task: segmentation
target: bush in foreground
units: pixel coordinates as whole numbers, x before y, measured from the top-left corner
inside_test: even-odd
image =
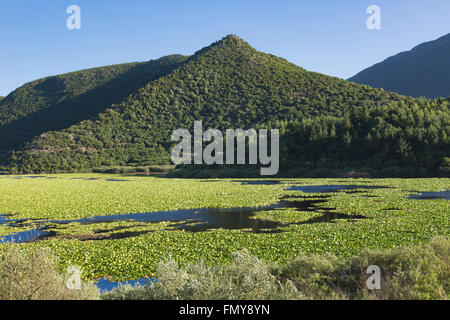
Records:
[[[108,299],[143,300],[155,299],[185,300],[189,299],[196,300],[210,299],[215,300],[277,299],[298,299],[303,298],[294,286],[292,282],[288,281],[280,282],[271,274],[268,266],[257,258],[250,255],[247,250],[233,254],[232,262],[224,265],[208,266],[203,263],[191,264],[181,268],[174,260],[170,259],[159,264],[157,268],[158,281],[146,287],[137,287],[125,286],[108,293],[103,294],[101,298]]]
[[[251,299],[403,299],[447,299],[450,288],[450,265],[449,261],[450,241],[439,236],[423,247],[397,248],[386,250],[366,250],[356,256],[341,260],[333,255],[324,255],[300,256],[293,260],[281,265],[270,265],[252,256],[245,250],[235,254],[231,263],[217,266],[208,266],[203,263],[191,264],[181,267],[174,261],[170,259],[159,264],[157,272],[159,281],[146,287],[123,287],[102,295],[102,299],[123,299],[127,300],[164,299],[182,300],[187,299],[199,300],[204,299],[234,299],[238,300]],[[381,290],[369,290],[365,284],[368,278],[367,269],[371,265],[378,265],[381,270]]]
[[[100,294],[97,289],[93,284],[85,283],[81,283],[81,289],[69,289],[66,284],[66,280],[64,276],[58,273],[56,269],[54,256],[49,249],[42,249],[33,247],[24,249],[16,245],[5,244],[0,253],[0,300],[75,300],[98,299]]]
[[[450,264],[449,260],[450,246],[450,241],[441,237],[437,237],[424,247],[397,248],[386,250],[367,250],[358,255],[342,260],[337,259],[334,255],[325,255],[301,256],[290,262],[273,268],[271,272],[281,279],[288,279],[294,282],[297,288],[308,297],[315,299],[327,299],[331,298],[346,299],[381,299],[385,300],[416,299],[448,299],[448,294],[450,290]],[[381,290],[369,290],[366,285],[368,277],[367,268],[372,265],[380,266],[381,272]]]
[[[424,246],[383,250],[366,250],[355,256],[340,260],[335,255],[302,255],[291,261],[281,264],[267,263],[253,256],[246,250],[234,254],[231,263],[211,266],[201,262],[180,267],[172,258],[161,262],[157,268],[158,281],[146,287],[121,287],[100,297],[104,299],[142,300],[159,299],[187,300],[218,299],[224,300],[297,299],[448,299],[450,288],[450,240],[439,236]],[[99,299],[98,289],[91,283],[81,283],[81,290],[69,289],[66,284],[66,277],[58,273],[54,257],[51,251],[33,246],[28,247],[6,244],[0,248],[0,300],[57,299]],[[381,290],[369,290],[366,285],[368,277],[367,268],[372,265],[380,266],[381,272]]]

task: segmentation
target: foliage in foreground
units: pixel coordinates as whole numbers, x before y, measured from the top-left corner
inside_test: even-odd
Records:
[[[98,299],[99,295],[97,288],[93,284],[85,283],[81,283],[81,289],[78,290],[70,289],[66,286],[66,279],[57,271],[54,257],[50,249],[33,248],[23,249],[16,245],[6,245],[0,253],[0,300],[75,300]]]
[[[430,243],[425,246],[398,248],[387,250],[365,250],[360,254],[340,261],[334,255],[327,255],[301,256],[292,261],[272,269],[279,279],[290,279],[303,294],[315,299],[338,298],[363,299],[447,299],[450,287],[450,266],[449,262],[450,244],[449,240],[442,237],[435,237]],[[376,265],[381,268],[381,290],[368,290],[366,284],[368,276],[367,269],[371,265]]]
[[[439,237],[433,239],[429,244],[423,247],[398,248],[387,250],[367,250],[358,255],[342,260],[333,255],[300,256],[286,264],[270,266],[257,258],[252,256],[245,250],[233,255],[232,263],[207,267],[204,263],[192,264],[181,267],[172,259],[159,264],[158,269],[159,282],[154,283],[147,287],[135,287],[125,286],[102,296],[103,299],[124,299],[129,300],[152,299],[172,299],[176,300],[193,299],[197,300],[204,299],[448,299],[450,268],[449,259],[450,243],[446,238]],[[368,276],[366,268],[371,265],[378,265],[381,269],[381,290],[368,290],[366,284]]]
[[[224,299],[242,300],[251,299],[447,299],[450,288],[450,266],[449,261],[450,241],[442,237],[435,237],[427,246],[422,246],[384,250],[366,250],[358,255],[341,260],[332,255],[300,256],[293,260],[281,265],[269,264],[253,256],[246,250],[235,253],[231,263],[209,266],[205,263],[191,264],[180,266],[171,258],[158,264],[158,281],[146,287],[134,287],[126,286],[102,295],[103,299],[124,299],[128,300],[169,299],[181,300]],[[34,247],[25,248],[15,245],[6,245],[2,250],[0,256],[0,300],[11,299],[23,300],[32,299],[95,299],[99,297],[98,290],[91,284],[83,282],[80,290],[67,289],[64,277],[57,271],[51,250]],[[367,290],[366,283],[368,276],[366,272],[369,265],[378,265],[381,269],[381,290]]]
[[[226,300],[265,299],[295,299],[301,297],[291,281],[281,283],[271,274],[268,266],[261,260],[249,254],[247,250],[233,254],[232,263],[209,266],[202,262],[198,264],[191,264],[181,267],[172,259],[160,263],[157,270],[158,278],[157,282],[148,287],[140,287],[134,288],[125,286],[112,292],[102,295],[106,299],[129,299],[133,300],[160,299],[180,300],[191,299],[195,300],[210,299]]]

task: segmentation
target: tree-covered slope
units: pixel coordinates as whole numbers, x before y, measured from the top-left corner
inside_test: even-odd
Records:
[[[143,63],[131,63],[90,69],[46,78],[28,83],[14,91],[0,102],[0,154],[16,149],[23,143],[47,131],[64,129],[82,120],[94,118],[114,103],[120,102],[135,91],[149,82],[168,73],[186,58],[182,56],[175,55]]]
[[[438,39],[421,44],[409,51],[400,53],[360,72],[348,80],[378,88],[382,88],[405,95],[416,97],[422,96],[430,98],[439,97],[450,97],[450,33]]]
[[[428,164],[430,170],[436,170],[443,162],[448,150],[450,130],[448,111],[449,100],[419,100],[405,97],[380,89],[375,89],[305,70],[283,59],[257,51],[237,36],[229,36],[199,51],[169,72],[146,84],[120,102],[114,104],[90,119],[75,123],[62,130],[44,132],[26,144],[24,149],[9,154],[2,162],[10,171],[27,172],[43,172],[63,170],[77,170],[99,166],[120,165],[142,165],[169,162],[170,149],[173,144],[170,140],[171,132],[177,128],[192,128],[194,120],[203,120],[204,128],[256,128],[265,127],[280,128],[282,135],[282,167],[288,169],[296,168],[362,166],[371,163],[371,157],[377,157],[379,166],[408,164],[412,166],[420,166],[428,152],[433,152],[435,158]],[[361,149],[360,142],[373,146],[370,150]],[[395,151],[397,144],[402,147],[400,154]]]

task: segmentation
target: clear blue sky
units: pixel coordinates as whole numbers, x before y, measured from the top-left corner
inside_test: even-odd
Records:
[[[0,5],[0,95],[5,95],[24,83],[43,77],[86,68],[133,61],[145,61],[172,53],[191,54],[228,34],[237,34],[259,50],[277,55],[307,69],[343,78],[348,78],[361,70],[398,52],[408,50],[422,42],[432,40],[450,32],[450,0],[444,0],[279,0],[275,1],[255,0],[223,1],[119,0],[1,0]],[[371,30],[366,27],[367,7],[373,4],[381,6],[382,30]],[[74,3],[81,8],[81,30],[67,30],[66,25],[67,15],[66,8]]]

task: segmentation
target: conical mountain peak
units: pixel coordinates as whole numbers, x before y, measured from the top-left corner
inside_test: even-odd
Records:
[[[196,55],[204,53],[211,50],[215,48],[220,49],[247,50],[254,50],[247,42],[238,36],[233,34],[230,34],[217,41],[206,47],[200,50],[195,53]]]

